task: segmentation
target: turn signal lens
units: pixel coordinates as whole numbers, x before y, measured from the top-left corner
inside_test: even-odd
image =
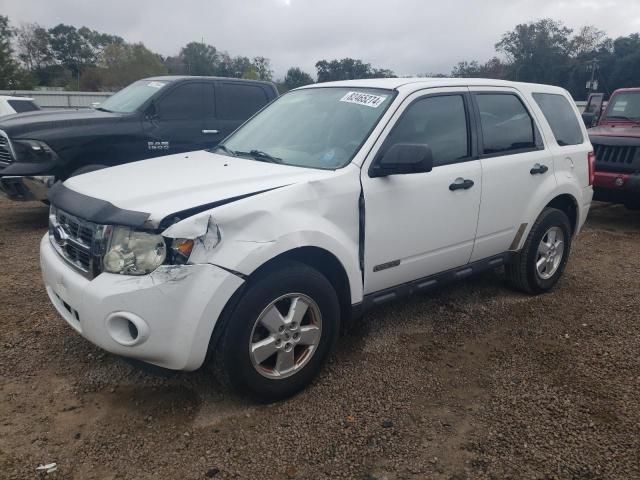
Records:
[[[174,249],[178,251],[178,252],[185,257],[189,257],[193,249],[194,245],[194,241],[191,239],[176,239],[174,242]]]

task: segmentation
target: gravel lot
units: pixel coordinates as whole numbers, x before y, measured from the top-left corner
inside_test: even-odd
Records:
[[[46,229],[46,208],[35,203],[19,204],[0,201],[0,479],[37,479],[36,465],[56,461],[59,470],[45,477],[70,479],[339,478],[379,479],[552,478],[581,479],[640,478],[640,213],[596,204],[586,227],[576,243],[564,278],[553,293],[535,298],[512,292],[503,287],[502,272],[490,273],[440,291],[382,307],[355,324],[341,340],[336,353],[313,386],[291,400],[270,406],[255,405],[221,390],[205,371],[161,377],[140,371],[120,359],[97,349],[73,332],[52,309],[41,284],[37,255],[39,239]]]

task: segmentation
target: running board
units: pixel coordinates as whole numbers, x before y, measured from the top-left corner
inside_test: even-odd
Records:
[[[433,275],[415,280],[393,287],[369,294],[365,295],[361,304],[352,306],[358,314],[384,303],[408,296],[414,293],[427,291],[446,284],[454,282],[485,271],[490,270],[508,263],[513,258],[514,252],[505,252],[505,253],[449,270]]]

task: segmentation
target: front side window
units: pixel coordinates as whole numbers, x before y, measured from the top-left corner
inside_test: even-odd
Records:
[[[533,93],[533,97],[540,108],[549,124],[558,144],[564,146],[582,144],[584,140],[582,132],[574,111],[569,102],[564,96],[559,94]]]
[[[135,111],[160,90],[167,86],[171,82],[150,80],[142,80],[133,83],[119,91],[99,105],[97,109],[111,112],[124,113],[131,113]]]
[[[203,98],[204,94],[203,84],[199,83],[184,83],[176,87],[170,91],[158,101],[156,107],[159,118],[163,120],[185,120],[198,119],[203,117],[206,106]]]
[[[282,96],[259,113],[224,142],[222,151],[241,157],[260,159],[290,165],[322,169],[334,169],[346,166],[357,152],[395,97],[395,92],[390,90],[366,88],[318,87],[293,91]]]
[[[483,144],[483,153],[487,155],[504,154],[520,150],[536,148],[536,140],[535,129],[533,120],[519,98],[513,94],[490,94],[480,93],[475,95],[479,111]]]
[[[462,159],[469,157],[469,139],[466,113],[463,95],[446,95],[440,96],[426,97],[415,102],[409,106],[393,129],[386,141],[383,151],[398,143],[410,143],[427,144],[431,149],[433,156],[434,166],[453,163]]]

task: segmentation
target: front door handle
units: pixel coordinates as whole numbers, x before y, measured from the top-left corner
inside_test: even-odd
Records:
[[[202,132],[202,134],[218,134],[219,132],[219,130],[214,130],[216,129],[211,130],[207,129],[203,129]]]
[[[474,184],[473,180],[468,179],[458,178],[453,183],[449,185],[449,190],[453,191],[457,190],[464,189],[466,190],[471,188]]]
[[[542,174],[546,173],[548,171],[548,167],[545,165],[536,163],[530,171],[530,175]]]

